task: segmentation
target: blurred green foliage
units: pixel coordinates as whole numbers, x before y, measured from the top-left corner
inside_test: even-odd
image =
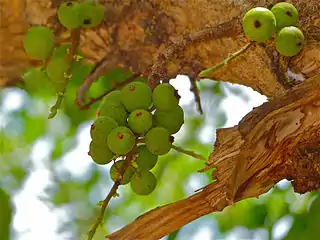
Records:
[[[49,206],[51,210],[58,209],[66,211],[68,217],[60,220],[60,233],[71,232],[71,239],[85,239],[85,234],[93,223],[99,211],[98,202],[104,199],[112,185],[108,172],[110,166],[96,166],[85,153],[80,157],[71,154],[83,140],[80,136],[88,136],[89,127],[95,116],[98,104],[93,104],[89,110],[81,110],[74,105],[75,92],[92,67],[80,60],[74,68],[72,78],[68,86],[62,108],[54,119],[48,120],[49,107],[55,102],[55,95],[47,83],[39,83],[38,87],[33,86],[27,91],[15,88],[1,91],[0,96],[0,166],[0,235],[0,239],[8,239],[11,210],[8,197],[3,189],[11,195],[11,199],[24,188],[24,184],[34,173],[37,163],[50,172],[50,180],[42,180],[47,182],[41,194],[37,197]],[[248,199],[226,209],[222,212],[211,214],[169,235],[168,239],[190,239],[190,234],[205,225],[210,226],[215,238],[223,239],[238,226],[243,226],[249,230],[264,229],[271,235],[280,219],[288,216],[292,217],[292,225],[285,239],[315,239],[320,233],[320,199],[318,191],[300,196],[294,193],[291,186],[282,187],[276,186],[268,193],[257,199]],[[204,162],[171,151],[170,154],[160,157],[159,162],[153,171],[157,177],[159,183],[155,191],[150,196],[139,196],[133,193],[128,186],[122,186],[119,191],[120,196],[112,200],[106,212],[104,228],[100,228],[95,239],[105,239],[104,235],[112,232],[127,224],[143,213],[155,207],[185,198],[212,181],[210,171],[203,174],[196,172],[204,167]],[[183,104],[186,116],[185,124],[176,137],[176,145],[192,150],[207,157],[212,151],[216,128],[225,126],[226,120],[226,110],[221,107],[221,103],[227,96],[225,89],[229,88],[244,100],[248,97],[236,87],[212,81],[203,81],[199,85],[205,115],[201,116],[196,111],[195,103],[191,102]],[[90,97],[95,97],[128,78],[131,74],[121,69],[116,69],[97,80],[88,93]],[[20,97],[21,105],[13,109],[8,108],[8,97],[12,92]],[[48,143],[47,149],[34,148],[40,140]],[[210,132],[209,141],[203,141],[200,136],[203,131]],[[45,150],[47,154],[36,157],[39,150]],[[16,206],[17,213],[24,206]],[[72,167],[65,162],[72,161]],[[141,77],[138,81],[146,81]]]
[[[12,217],[12,206],[10,201],[10,197],[1,187],[0,189],[0,217],[0,239],[5,240],[9,240],[10,238],[10,228]]]

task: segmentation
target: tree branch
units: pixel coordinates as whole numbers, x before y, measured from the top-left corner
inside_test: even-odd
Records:
[[[138,218],[131,224],[119,231],[107,236],[110,240],[116,239],[119,240],[127,240],[131,239],[140,240],[145,239],[143,240],[160,239],[162,235],[163,237],[171,232],[180,228],[187,223],[192,221],[215,210],[215,209],[210,206],[209,202],[206,201],[206,192],[199,192],[191,197],[150,211],[146,214]]]
[[[215,150],[211,155],[207,163],[208,168],[217,168],[212,174],[218,181],[207,186],[203,190],[188,198],[150,211],[138,218],[130,224],[107,237],[112,240],[149,239],[158,239],[180,228],[184,225],[200,217],[209,213],[222,210],[227,206],[246,198],[257,197],[266,192],[279,181],[286,178],[293,182],[294,190],[299,193],[320,189],[320,151],[319,147],[320,139],[320,75],[306,81],[285,94],[255,109],[244,118],[238,126],[218,130]]]
[[[206,68],[217,64],[231,53],[238,50],[246,41],[242,33],[241,18],[246,11],[257,4],[257,0],[245,0],[242,4],[238,4],[233,1],[211,1],[207,0],[199,1],[195,4],[191,1],[162,2],[157,0],[128,0],[123,4],[116,1],[101,1],[105,7],[105,22],[98,28],[81,30],[80,46],[85,59],[96,65],[103,58],[103,63],[95,73],[91,80],[100,74],[117,67],[129,68],[134,72],[144,72],[154,65],[150,78],[154,78],[154,81],[164,80],[167,76],[176,76],[185,59],[197,61]],[[17,0],[12,0],[1,5],[7,14],[1,14],[1,30],[2,42],[0,50],[0,86],[12,85],[19,77],[24,70],[34,64],[25,54],[21,42],[29,25],[45,25],[55,28],[55,24],[50,20],[57,14],[50,0],[39,1],[35,0],[28,1],[24,4]],[[270,51],[266,52],[263,48],[259,47],[254,48],[246,53],[247,58],[239,57],[229,64],[219,69],[212,77],[218,79],[251,87],[255,90],[269,97],[274,97],[284,93],[286,88],[281,79],[288,69],[281,69],[282,74],[276,66],[277,60],[277,54],[271,41],[265,44]],[[303,73],[309,77],[315,75],[320,68],[319,46],[320,30],[315,20],[320,8],[320,2],[316,0],[305,1],[299,0],[291,0],[299,11],[299,26],[305,34],[308,43],[304,51],[290,61],[290,69],[294,69],[295,73]],[[271,7],[278,0],[260,0],[259,6]],[[83,90],[90,85],[89,79],[80,90],[80,99]],[[207,33],[214,30],[219,30],[211,35]],[[225,26],[220,31],[218,26]],[[228,29],[235,29],[227,34]]]
[[[292,86],[286,87],[281,79],[289,68],[281,69],[277,67],[277,54],[271,42],[265,42],[266,48],[254,46],[248,50],[245,57],[241,56],[215,72],[213,78],[240,84],[251,87],[255,90],[271,98],[271,102],[256,109],[234,128],[219,130],[215,150],[208,161],[208,168],[217,166],[217,171],[212,173],[218,180],[190,198],[152,211],[152,215],[146,214],[113,235],[115,239],[150,239],[156,239],[209,212],[220,210],[235,201],[252,196],[257,196],[271,188],[276,182],[284,178],[292,179],[295,190],[300,193],[314,189],[319,189],[319,156],[318,152],[319,140],[319,76],[314,80],[312,84],[305,82],[290,94],[284,95]],[[198,1],[196,5],[191,1],[127,0],[123,5],[117,1],[103,1],[106,11],[104,24],[98,28],[81,31],[80,45],[85,59],[95,64],[104,58],[103,67],[95,70],[92,79],[106,71],[118,67],[128,68],[135,72],[144,72],[153,66],[149,80],[153,85],[167,77],[179,74],[180,65],[185,59],[198,61],[205,68],[217,64],[229,54],[239,49],[246,41],[242,33],[240,18],[246,11],[257,4],[257,0],[245,0],[241,5],[233,1]],[[0,5],[5,11],[0,17],[1,28],[0,69],[0,86],[8,86],[18,79],[22,72],[35,63],[29,60],[24,52],[22,42],[23,36],[30,25],[44,25],[51,26],[49,19],[57,13],[46,0],[41,1],[33,0],[27,1],[11,0]],[[304,50],[290,61],[290,68],[309,77],[319,73],[320,65],[320,30],[316,22],[320,7],[320,0],[291,0],[299,11],[299,25],[305,34],[308,43]],[[270,6],[279,0],[260,0],[259,6]],[[157,220],[150,221],[150,216],[158,216]],[[88,88],[91,81],[86,81]],[[194,208],[189,210],[188,205]]]

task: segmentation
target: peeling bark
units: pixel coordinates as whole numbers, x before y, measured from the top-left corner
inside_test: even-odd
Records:
[[[255,109],[242,119],[239,125],[231,128],[218,130],[215,151],[211,154],[207,163],[207,169],[215,167],[218,169],[212,175],[219,181],[206,186],[203,190],[188,198],[150,211],[138,218],[130,224],[107,237],[111,239],[123,240],[158,239],[178,229],[184,225],[202,216],[212,212],[220,211],[235,202],[248,198],[257,197],[266,192],[275,184],[284,178],[292,181],[295,192],[300,193],[320,189],[320,74],[289,91],[285,94]]]

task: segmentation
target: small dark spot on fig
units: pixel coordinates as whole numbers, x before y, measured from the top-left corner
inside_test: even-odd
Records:
[[[254,27],[256,28],[260,28],[261,26],[261,25],[260,21],[256,20],[254,22]]]
[[[291,17],[293,16],[291,11],[287,11],[286,14]]]
[[[83,24],[87,25],[90,24],[91,24],[91,19],[84,19]]]
[[[138,117],[142,115],[142,112],[137,112],[136,115]]]
[[[66,6],[70,7],[71,5],[72,7],[73,3],[71,1],[67,3]]]
[[[302,46],[302,43],[300,42],[298,42],[297,45],[297,46],[301,47],[299,46]]]

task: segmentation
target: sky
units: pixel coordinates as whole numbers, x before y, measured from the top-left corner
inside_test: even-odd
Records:
[[[43,203],[38,197],[52,180],[45,163],[49,161],[48,157],[53,146],[50,139],[50,135],[39,139],[33,144],[31,155],[33,166],[32,172],[25,182],[22,188],[14,197],[14,203],[18,208],[13,221],[13,227],[18,234],[16,236],[14,240],[32,240],[43,239],[44,235],[46,240],[71,240],[71,238],[63,237],[57,235],[57,231],[60,219],[64,219],[68,218],[68,212],[63,209],[56,209],[52,210],[48,205]],[[224,127],[230,127],[236,125],[249,111],[267,101],[266,97],[258,93],[247,87],[239,86],[248,97],[247,101],[237,96],[229,90],[225,89],[227,96],[222,102],[222,106],[225,110],[227,115],[227,121]],[[86,123],[79,131],[77,136],[78,144],[72,151],[64,155],[61,165],[61,167],[66,168],[71,172],[73,176],[80,176],[84,174],[91,163],[90,157],[87,154],[90,138],[89,130],[90,124]],[[4,126],[6,121],[4,113],[19,109],[23,104],[25,95],[18,91],[11,91],[7,93],[2,105],[0,116],[4,116],[0,121],[0,127]],[[170,83],[176,87],[181,95],[180,104],[183,106],[193,103],[193,95],[190,91],[190,84],[186,76],[179,76]],[[204,225],[203,227],[199,228],[190,240],[205,240],[218,239],[212,227]],[[275,227],[273,235],[274,239],[278,239],[287,231],[290,224],[290,219],[284,219]],[[242,228],[235,228],[225,239],[229,240],[238,239],[246,230]],[[255,239],[259,240],[268,239],[268,234],[262,229],[258,229],[253,235]],[[206,135],[210,131],[203,131],[202,139],[205,141],[212,141],[211,135]],[[190,181],[191,187],[198,188],[198,183]]]

